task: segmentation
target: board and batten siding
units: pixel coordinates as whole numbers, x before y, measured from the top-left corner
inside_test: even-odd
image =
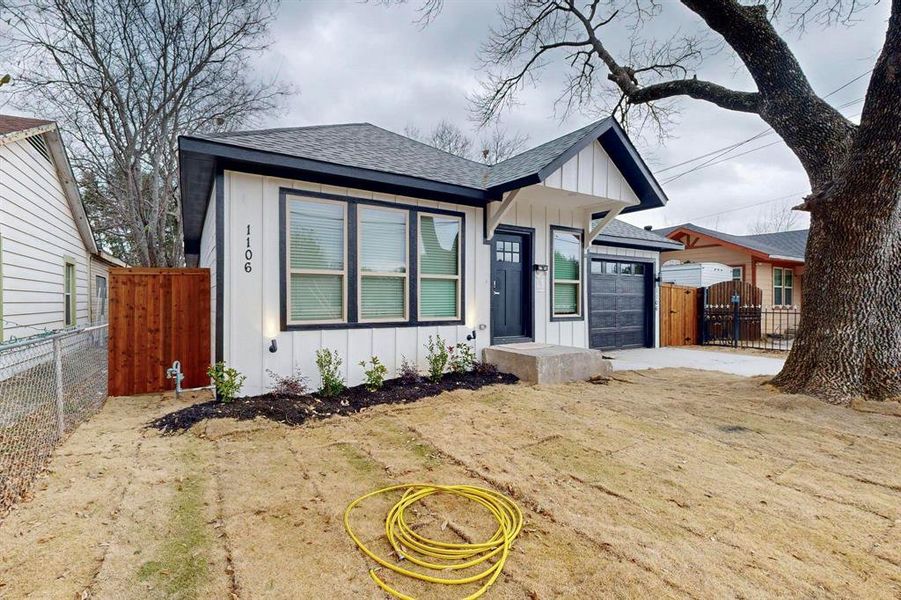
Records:
[[[269,372],[285,375],[300,372],[314,388],[320,384],[315,364],[315,352],[323,347],[337,351],[342,360],[342,372],[351,386],[363,382],[361,362],[377,355],[393,377],[404,358],[425,369],[428,337],[439,335],[449,344],[463,343],[472,332],[476,333],[475,347],[477,356],[490,344],[491,283],[490,246],[483,241],[484,209],[449,203],[226,170],[223,177],[225,237],[223,273],[223,359],[247,377],[242,394],[260,394],[273,383]],[[465,215],[463,252],[464,270],[463,325],[382,327],[287,331],[280,331],[280,260],[279,201],[282,188],[375,200],[390,203],[459,212]],[[586,224],[585,209],[561,207],[559,192],[549,193],[540,183],[518,197],[500,223],[535,229],[534,263],[550,263],[550,227],[556,225],[582,229]],[[619,200],[632,200],[635,195],[598,144],[580,152],[549,178],[548,187]],[[587,280],[583,271],[582,299],[583,319],[574,321],[551,321],[548,272],[538,272],[534,279],[535,341],[582,347],[588,346]],[[211,198],[202,233],[199,266],[216,269],[215,206]],[[590,252],[619,257],[632,257],[653,261],[655,274],[658,268],[657,252],[593,246]],[[268,351],[272,339],[277,343],[277,352]],[[654,293],[655,324],[658,298]]]
[[[76,324],[87,324],[90,316],[89,284],[90,260],[53,164],[40,154],[26,138],[0,145],[0,237],[2,245],[2,283],[3,320],[2,339],[31,336],[46,330],[55,330],[64,327],[64,267],[66,258],[74,261],[76,273]]]

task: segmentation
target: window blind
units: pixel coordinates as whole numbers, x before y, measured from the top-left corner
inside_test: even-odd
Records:
[[[459,258],[460,220],[456,218],[427,215],[422,215],[419,222],[419,310],[420,318],[431,319],[451,319],[459,316]]]
[[[365,320],[394,319],[404,319],[406,315],[406,274],[408,270],[407,263],[407,211],[360,208],[359,250],[361,318]]]
[[[559,231],[553,231],[553,282],[552,293],[553,299],[552,306],[554,315],[565,316],[579,315],[579,308],[582,250],[580,236],[575,233]]]
[[[289,206],[289,213],[290,321],[339,321],[344,319],[345,276],[346,260],[345,207],[341,204],[308,200],[292,200]]]

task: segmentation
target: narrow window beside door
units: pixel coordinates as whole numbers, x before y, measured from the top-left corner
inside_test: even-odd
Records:
[[[552,292],[553,317],[578,317],[581,313],[581,265],[582,249],[581,234],[567,231],[553,231]]]

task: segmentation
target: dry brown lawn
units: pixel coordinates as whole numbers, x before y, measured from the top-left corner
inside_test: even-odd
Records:
[[[114,398],[58,450],[32,501],[17,507],[0,526],[0,598],[384,598],[366,575],[370,565],[345,535],[340,517],[348,501],[372,488],[396,482],[474,483],[509,492],[526,511],[526,525],[502,576],[487,598],[697,597],[702,598],[901,598],[901,419],[826,405],[806,397],[780,395],[757,380],[698,371],[668,370],[620,374],[607,385],[577,384],[549,387],[510,386],[447,394],[405,406],[383,406],[352,417],[331,419],[292,429],[267,422],[210,421],[185,434],[165,438],[141,425],[179,405],[156,397]],[[435,503],[417,516],[428,530],[448,519],[447,531],[465,538],[479,533],[468,507]],[[376,540],[387,503],[374,502],[356,514],[355,521],[366,540]],[[386,575],[386,579],[419,598],[460,598],[462,589],[434,590]]]

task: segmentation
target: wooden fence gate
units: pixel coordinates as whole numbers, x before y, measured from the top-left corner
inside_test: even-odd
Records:
[[[701,339],[702,344],[739,346],[744,342],[761,340],[762,334],[762,290],[747,282],[733,281],[726,281],[704,288]]]
[[[209,377],[205,374],[210,362],[210,275],[208,269],[176,269],[136,268],[134,269],[110,269],[109,292],[108,382],[110,395],[130,395],[175,389],[175,380],[166,378],[166,371],[177,359],[181,364],[183,388],[209,386]]]
[[[690,287],[669,284],[660,284],[660,346],[670,346],[697,345],[699,340],[698,331],[698,289]]]

